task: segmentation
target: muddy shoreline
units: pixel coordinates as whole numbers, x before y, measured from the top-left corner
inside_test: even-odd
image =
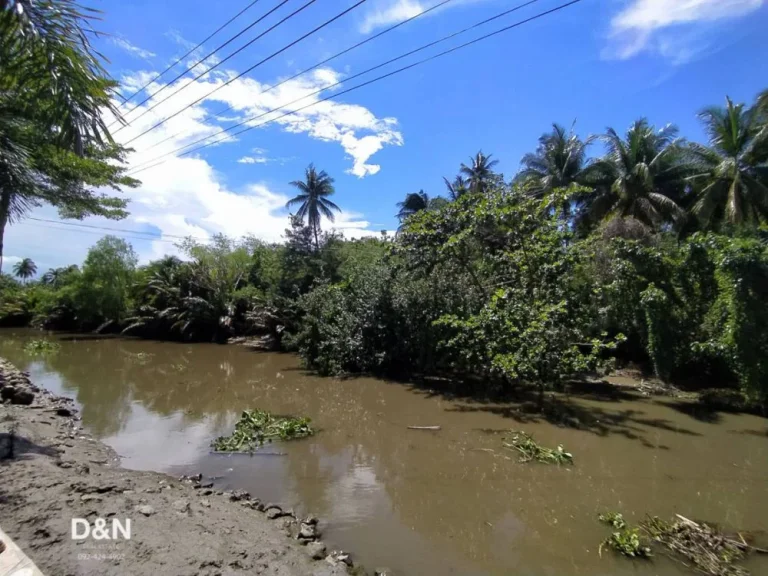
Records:
[[[229,574],[311,575],[320,576],[368,573],[343,552],[327,549],[320,539],[323,526],[315,517],[297,518],[292,511],[259,500],[242,491],[223,492],[199,476],[177,479],[163,474],[122,469],[117,453],[82,430],[73,402],[35,386],[25,374],[0,357],[0,386],[4,402],[0,411],[0,519],[3,528],[46,575],[130,574],[135,575],[177,574],[202,575]],[[72,519],[84,519],[94,527],[97,520],[131,522],[130,540],[118,533],[118,538],[97,538],[95,530],[86,538],[72,539]]]

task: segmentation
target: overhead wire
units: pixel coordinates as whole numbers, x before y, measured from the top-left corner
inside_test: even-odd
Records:
[[[210,142],[183,152],[180,156],[185,156],[194,152],[222,142],[228,138],[237,136],[252,129],[260,127],[324,102],[333,99],[389,77],[449,54],[505,32],[550,15],[578,3],[583,0],[573,0],[563,4],[489,33],[431,56],[326,97],[258,124],[252,125],[222,139]],[[306,98],[362,75],[465,32],[514,11],[519,10],[540,0],[532,0],[471,26],[389,60],[337,83],[323,88],[279,107],[246,119],[234,125],[146,162],[129,171],[129,175],[134,175],[164,163],[156,161],[191,147],[204,141],[230,131]],[[157,163],[147,165],[152,162]]]
[[[72,222],[32,217],[27,217],[26,219],[44,223],[59,224],[67,226],[109,231],[117,231],[135,234],[145,234],[154,236],[156,233],[152,232],[130,229],[92,225],[79,222]],[[196,238],[192,236],[175,235],[171,234],[161,233],[163,237],[174,238],[183,240],[191,237],[200,240],[204,240],[201,238]]]
[[[237,80],[273,58],[329,25],[347,14],[367,1],[368,0],[358,0],[356,3],[341,12],[290,43],[277,51],[271,54],[236,76],[227,81],[183,108],[147,129],[124,144],[128,145],[172,119],[188,109],[209,97],[213,94]],[[310,4],[316,0],[311,0],[305,6]],[[151,108],[141,114],[148,112]]]
[[[124,101],[120,104],[120,108],[127,103],[177,65],[204,45],[208,41],[256,4],[260,0],[252,0],[248,5],[228,20],[203,40],[183,55],[178,58],[161,72],[156,75],[127,98],[121,95],[119,95]]]
[[[323,65],[328,63],[341,56],[398,28],[447,4],[454,0],[442,0],[442,1],[430,7],[361,41],[279,82],[269,86],[255,96],[260,96],[281,86],[288,82],[316,69]],[[180,131],[169,136],[155,143],[142,151],[146,152],[153,149],[168,141],[176,138],[184,133],[184,131]],[[214,113],[215,117],[233,109],[235,104],[231,104]]]
[[[23,225],[47,229],[69,232],[83,233],[95,235],[104,236],[104,233],[93,230],[89,230],[74,228],[61,227],[43,224],[39,224],[23,221],[18,223],[19,225]],[[177,244],[178,241],[164,239],[162,236],[148,237],[150,236],[138,236],[121,233],[113,233],[112,235],[118,236],[125,239],[155,241],[173,244]],[[198,241],[207,242],[208,240],[202,240],[198,239]],[[63,224],[63,222],[55,222],[58,224]]]
[[[270,32],[314,3],[317,0],[310,0],[293,12],[230,54],[222,60],[216,63],[203,72],[199,74],[189,82],[161,100],[152,105],[130,121],[134,122],[173,96],[191,85],[204,75],[208,74]],[[143,100],[126,113],[126,116],[153,98],[158,94],[163,91],[208,58],[237,37],[234,37],[215,49],[207,55]],[[251,27],[257,24],[277,10],[290,0],[282,0],[279,4],[274,7],[255,21],[240,33],[241,34]],[[129,122],[114,132],[117,133],[131,123]]]
[[[165,155],[170,155],[241,126],[245,123],[253,121],[325,91],[335,87],[414,54],[458,36],[483,25],[536,3],[541,0],[530,0],[469,26],[428,43],[362,71],[330,85],[321,88],[294,100],[255,116],[250,117],[243,121],[213,134],[206,136],[191,143],[176,149]],[[144,162],[140,166],[156,161],[156,159]]]

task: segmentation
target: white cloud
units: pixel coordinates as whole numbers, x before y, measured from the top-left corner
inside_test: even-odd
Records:
[[[188,111],[166,123],[163,128],[195,120],[200,124],[194,132],[207,131],[207,134],[196,134],[195,140],[215,131],[214,120],[203,106],[207,104],[225,103],[232,107],[233,111],[247,118],[258,117],[248,124],[255,127],[269,121],[268,126],[276,126],[289,133],[304,134],[316,140],[338,143],[352,160],[352,166],[346,171],[360,178],[375,174],[381,169],[380,165],[369,163],[369,159],[386,145],[403,145],[403,136],[397,129],[397,120],[393,118],[378,118],[368,109],[359,105],[328,100],[320,102],[327,94],[312,94],[342,80],[341,74],[329,68],[321,68],[303,77],[289,81],[274,89],[262,94],[264,90],[275,83],[262,83],[250,78],[240,78],[194,106]],[[213,74],[191,83],[184,78],[159,94],[158,100],[182,85],[189,84],[186,88],[140,119],[141,127],[146,128],[168,114],[204,96],[215,88],[224,85],[228,78],[234,77],[235,72],[227,71],[222,74]],[[138,74],[124,80],[124,84],[138,88],[152,78],[147,74]],[[138,162],[157,156],[158,150],[152,149],[151,154],[143,155],[139,152]],[[175,141],[161,149],[167,151],[179,146]],[[304,107],[310,104],[314,105],[291,115],[284,114]],[[135,118],[145,108],[140,108],[126,119]],[[140,134],[134,127],[123,131],[119,135],[129,132]],[[154,92],[162,85],[152,85],[149,89]],[[279,107],[285,107],[276,112],[268,112]],[[152,117],[152,123],[145,122]]]
[[[238,163],[245,164],[264,164],[268,163],[272,160],[266,157],[260,156],[244,156],[237,160]]]
[[[269,183],[252,181],[235,187],[202,154],[183,156],[173,153],[160,165],[136,175],[142,182],[138,188],[124,190],[124,196],[130,200],[128,219],[118,223],[98,218],[88,218],[88,224],[147,232],[159,235],[157,239],[129,238],[142,262],[168,254],[177,253],[175,236],[193,236],[204,241],[217,232],[233,237],[252,235],[268,241],[280,242],[288,225],[288,211],[285,207],[291,191],[278,192]],[[227,104],[233,107],[232,115],[242,118],[265,112],[337,81],[341,75],[330,69],[322,69],[302,79],[293,80],[263,95],[258,94],[268,86],[252,79],[239,79],[131,144],[135,151],[128,155],[128,164],[134,167],[220,130],[222,126],[212,112]],[[380,166],[369,161],[383,146],[403,144],[394,118],[379,118],[366,108],[357,104],[328,101],[277,121],[270,126],[301,138],[310,138],[338,145],[351,160],[349,172],[361,177],[379,172]],[[8,228],[6,236],[7,254],[28,256],[34,259],[41,269],[82,262],[87,251],[105,232],[26,221]],[[180,109],[225,82],[213,75],[197,81],[165,103],[140,118],[138,114],[177,86],[173,86],[125,118],[132,123],[113,135],[118,142],[126,143],[170,113]],[[380,234],[361,215],[342,211],[333,223],[323,222],[324,229],[336,228],[349,238]],[[231,138],[218,146],[231,148],[235,158],[260,158],[281,162],[262,148],[243,147],[243,143]],[[140,87],[154,77],[148,71],[123,79],[126,90]],[[55,208],[45,207],[31,214],[40,218],[57,219]],[[301,104],[316,101],[323,96],[313,96]],[[148,88],[152,93],[162,85],[155,83]],[[278,116],[275,112],[257,121]],[[244,140],[252,135],[238,137]]]
[[[374,30],[399,23],[418,15],[426,10],[430,10],[428,16],[434,16],[446,10],[464,5],[483,2],[488,2],[492,0],[454,0],[447,4],[437,7],[441,0],[373,0],[371,8],[364,16],[359,26],[359,31],[364,34],[368,34]]]
[[[606,56],[622,59],[628,59],[645,50],[650,50],[677,63],[688,61],[699,51],[707,47],[698,37],[689,35],[691,39],[696,38],[693,42],[681,41],[680,28],[684,26],[699,25],[710,25],[725,20],[744,16],[760,8],[766,0],[631,0],[627,6],[611,20],[610,46],[605,51]]]
[[[378,28],[398,23],[412,17],[421,12],[426,8],[417,0],[396,0],[384,4],[380,4],[368,13],[366,15],[360,26],[360,32],[367,34]]]
[[[113,44],[119,47],[129,54],[136,57],[147,60],[155,57],[156,54],[148,50],[143,49],[131,43],[127,40],[122,38],[112,36],[110,39]]]
[[[6,272],[10,274],[12,266],[24,259],[18,256],[9,255],[7,256],[3,256],[3,265]]]

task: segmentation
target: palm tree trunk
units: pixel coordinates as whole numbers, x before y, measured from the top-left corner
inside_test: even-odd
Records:
[[[11,195],[10,191],[0,189],[0,273],[2,273],[3,258],[4,236],[5,228],[8,220]]]
[[[320,252],[319,251],[319,239],[318,232],[319,224],[315,224],[315,226],[313,226],[314,233],[316,246],[316,251]]]

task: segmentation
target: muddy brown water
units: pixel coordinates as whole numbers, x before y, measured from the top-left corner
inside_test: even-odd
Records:
[[[318,515],[324,522],[324,538],[330,546],[348,550],[367,567],[385,566],[407,575],[619,575],[688,574],[686,568],[660,557],[652,563],[628,561],[608,553],[598,556],[598,545],[610,531],[595,520],[601,510],[620,510],[632,521],[648,513],[669,517],[677,513],[756,533],[763,542],[768,528],[768,420],[751,415],[701,414],[672,399],[634,395],[591,393],[571,396],[570,428],[521,411],[516,404],[491,404],[449,397],[438,392],[370,378],[324,379],[306,373],[293,355],[254,352],[242,347],[46,335],[62,344],[58,354],[31,357],[22,350],[25,342],[42,334],[26,330],[0,330],[0,354],[32,374],[33,381],[79,402],[84,425],[122,456],[124,467],[180,474],[201,471],[223,489],[246,489],[254,495]],[[310,416],[320,431],[314,438],[268,446],[257,456],[211,454],[209,445],[214,436],[229,433],[241,410],[254,407],[278,413]],[[503,431],[522,428],[548,447],[563,444],[576,458],[573,468],[519,463],[515,455],[500,448]],[[755,558],[746,564],[755,574],[768,574],[768,561]],[[413,426],[441,426],[438,432],[408,430]]]

